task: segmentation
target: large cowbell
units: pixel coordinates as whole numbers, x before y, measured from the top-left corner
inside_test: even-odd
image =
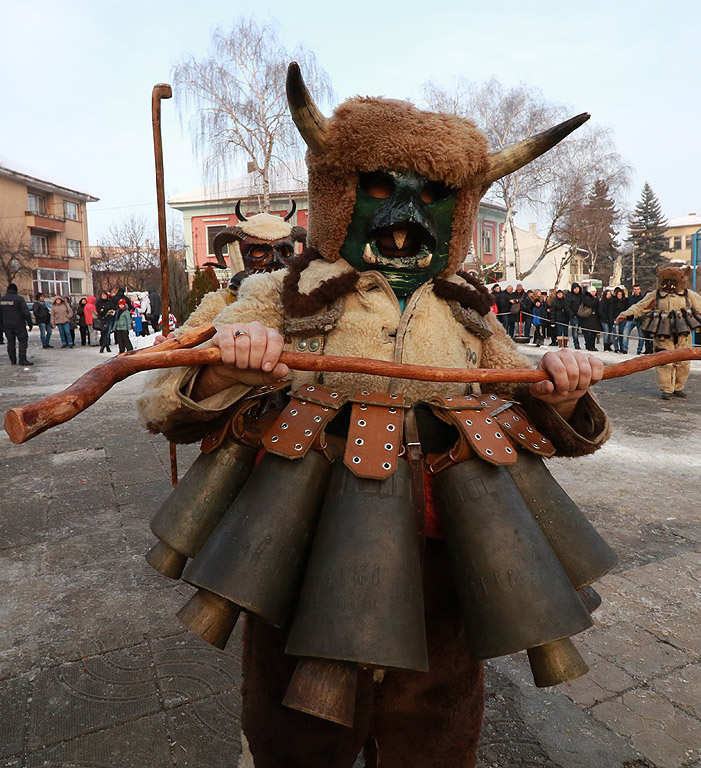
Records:
[[[340,660],[370,666],[424,671],[428,669],[418,528],[413,504],[410,469],[406,461],[399,461],[396,471],[384,480],[358,478],[339,460],[333,468],[294,620],[289,634],[286,653],[296,656]]]
[[[488,464],[476,458],[450,467],[436,476],[436,489],[443,526],[454,567],[457,589],[464,616],[465,629],[470,653],[476,659],[488,659],[559,641],[583,631],[593,625],[590,616],[505,468]]]
[[[557,556],[575,589],[579,590],[593,583],[607,573],[617,563],[617,556],[583,514],[579,508],[552,476],[541,457],[525,452],[519,452],[517,462],[506,467],[528,507],[538,523],[548,542]]]
[[[253,467],[257,451],[229,437],[211,453],[200,453],[178,485],[170,494],[151,521],[151,530],[160,540],[146,555],[147,560],[160,574],[177,579],[181,575],[187,559],[195,557],[221,518],[248,478]]]
[[[228,603],[231,609],[228,614],[222,610],[227,622],[239,607],[255,613],[276,627],[284,627],[289,623],[321,506],[330,468],[329,461],[321,454],[311,450],[303,459],[294,461],[266,453],[252,473],[249,479],[197,556],[190,562],[182,578],[202,590],[193,599],[195,604],[209,611],[214,604],[223,609],[222,603]],[[177,615],[195,632],[202,625],[187,605]],[[221,632],[214,631],[210,634],[200,633],[206,639],[221,647],[227,641]]]

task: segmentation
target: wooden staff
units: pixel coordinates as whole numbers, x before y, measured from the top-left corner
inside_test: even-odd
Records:
[[[5,429],[11,440],[19,445],[53,426],[68,421],[94,403],[117,382],[141,371],[182,366],[199,366],[221,362],[221,353],[218,347],[195,349],[164,348],[165,343],[150,351],[142,350],[116,357],[88,371],[65,390],[35,403],[11,409],[5,417]],[[414,365],[351,357],[319,356],[307,353],[283,352],[279,360],[294,370],[355,373],[433,382],[531,383],[549,379],[546,371],[530,369],[462,369]],[[654,367],[684,360],[701,359],[701,347],[664,351],[614,364],[604,369],[603,379],[617,378]],[[213,335],[213,329],[209,327],[190,332],[173,341],[182,346],[208,334]]]
[[[166,329],[164,336],[168,336],[170,311],[169,302],[169,280],[167,238],[165,211],[164,176],[161,125],[161,99],[169,99],[173,96],[170,84],[161,83],[154,86],[152,93],[152,121],[154,144],[158,220],[159,248],[161,275],[161,334]],[[176,487],[178,481],[176,443],[169,442],[172,486]]]

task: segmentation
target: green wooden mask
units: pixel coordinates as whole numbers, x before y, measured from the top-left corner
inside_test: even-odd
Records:
[[[448,264],[453,215],[457,191],[440,182],[430,180],[417,174],[392,171],[360,174],[352,218],[340,254],[359,271],[376,270],[384,274],[397,296],[406,296],[412,293],[422,284],[446,268]]]

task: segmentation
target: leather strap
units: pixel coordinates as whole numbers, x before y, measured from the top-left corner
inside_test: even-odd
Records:
[[[403,395],[362,391],[356,392],[352,400],[353,404],[344,458],[345,465],[358,477],[383,480],[388,477],[395,471],[402,446],[403,411],[410,406],[404,402]]]
[[[307,385],[290,395],[291,399],[288,405],[275,421],[263,439],[263,446],[269,452],[290,459],[298,459],[304,457],[311,448],[322,451],[328,449],[323,430],[347,400],[347,396],[341,392],[325,389],[317,385]]]
[[[414,408],[410,408],[405,411],[404,428],[406,455],[411,473],[413,496],[421,552],[423,557],[426,535],[426,492],[424,474],[424,462],[415,412]]]
[[[537,455],[549,458],[555,454],[556,449],[552,443],[533,427],[528,417],[522,408],[514,403],[508,403],[509,408],[502,408],[498,407],[490,414],[506,433],[511,441],[519,447]]]

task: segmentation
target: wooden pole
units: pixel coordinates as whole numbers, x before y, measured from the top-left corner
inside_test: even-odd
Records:
[[[52,427],[68,421],[94,403],[116,383],[139,371],[182,366],[199,366],[221,362],[221,354],[218,347],[195,349],[161,349],[165,344],[150,351],[144,350],[115,357],[87,372],[65,390],[37,402],[8,410],[5,420],[5,430],[14,443],[22,443]],[[548,375],[541,369],[461,369],[403,364],[362,358],[321,356],[305,353],[283,352],[279,360],[294,370],[334,372],[348,372],[433,382],[532,383],[548,379]],[[617,378],[668,363],[701,359],[701,347],[659,352],[605,367],[602,379]],[[191,332],[206,334],[211,329],[205,328]]]

